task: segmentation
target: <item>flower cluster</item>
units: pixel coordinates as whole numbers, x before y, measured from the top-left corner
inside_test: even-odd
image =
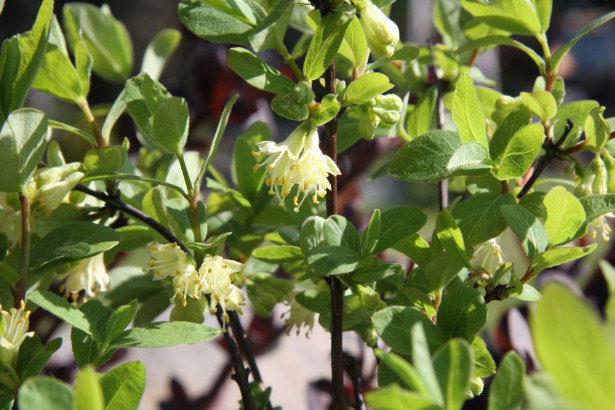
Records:
[[[297,185],[297,194],[293,197],[294,209],[296,213],[309,195],[314,203],[319,204],[318,198],[324,198],[326,191],[332,187],[327,179],[329,174],[336,175],[342,174],[334,161],[320,150],[317,128],[305,122],[292,132],[286,140],[278,144],[271,141],[265,141],[257,143],[258,151],[252,154],[257,157],[266,156],[265,160],[255,166],[254,171],[265,165],[267,174],[266,183],[270,188],[269,193],[277,196],[282,206],[284,202],[284,198],[290,194],[293,187]]]
[[[237,310],[241,314],[241,306],[245,305],[245,298],[243,292],[232,283],[233,274],[242,270],[243,264],[217,256],[206,256],[198,271],[194,262],[188,259],[187,254],[175,243],[160,245],[151,246],[151,258],[145,271],[153,272],[155,279],[160,280],[168,277],[172,278],[173,286],[175,291],[174,298],[178,297],[182,300],[183,306],[187,306],[187,296],[199,300],[202,294],[210,295],[210,309],[213,314],[217,311],[217,305],[223,309],[225,321],[228,321],[227,311]]]
[[[94,297],[101,291],[107,290],[110,280],[104,261],[102,252],[98,255],[78,261],[69,266],[68,270],[60,274],[60,279],[65,279],[65,284],[59,288],[64,293],[66,298],[70,297],[75,301],[79,298],[79,294],[83,291],[85,292],[84,301],[89,297]]]
[[[609,174],[605,162],[598,153],[592,160],[575,191],[575,194],[580,197],[593,194],[596,195],[603,195],[608,193]],[[588,233],[593,240],[597,239],[598,235],[605,242],[609,242],[612,229],[608,221],[610,219],[615,218],[613,211],[599,216],[593,220],[588,226]],[[607,161],[611,162],[611,158],[606,157]]]
[[[0,338],[0,363],[6,366],[13,366],[16,357],[20,347],[26,337],[33,337],[34,331],[28,332],[30,311],[26,311],[23,299],[19,309],[11,308],[10,311],[4,311],[0,305],[1,322],[0,320],[0,329],[2,332]]]
[[[485,273],[487,273],[491,278],[500,266],[504,265],[505,261],[502,249],[494,237],[484,243],[477,245],[471,258],[470,263],[476,268],[481,270]]]
[[[403,107],[403,102],[399,96],[392,94],[380,95],[373,98],[368,102],[359,107],[360,120],[359,123],[359,132],[362,137],[369,140],[374,137],[376,129],[379,125],[389,128],[395,124],[400,120]]]

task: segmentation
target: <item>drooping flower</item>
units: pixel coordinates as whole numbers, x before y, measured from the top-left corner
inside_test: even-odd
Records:
[[[286,334],[290,334],[294,326],[296,329],[296,335],[300,334],[302,329],[305,328],[305,334],[309,339],[309,335],[313,330],[315,319],[315,313],[309,310],[298,303],[293,295],[286,303],[289,305],[289,310],[282,315],[284,319],[284,325],[289,326]]]
[[[186,253],[179,247],[177,243],[170,243],[168,244],[151,246],[151,258],[145,271],[151,271],[154,275],[154,279],[160,280],[170,276],[180,275],[186,272],[188,265]]]
[[[609,173],[606,164],[598,152],[590,163],[575,191],[575,194],[582,197],[590,194],[597,195],[603,195],[609,193],[608,185]],[[587,225],[589,237],[595,241],[598,237],[607,243],[610,239],[610,233],[613,231],[607,219],[615,219],[615,214],[611,211],[595,218]]]
[[[285,197],[289,195],[293,187],[297,185],[298,192],[293,199],[296,213],[307,196],[311,195],[313,203],[318,203],[318,197],[323,198],[330,186],[327,178],[329,174],[339,175],[340,171],[334,161],[320,151],[317,130],[315,126],[305,123],[294,130],[284,142],[277,144],[270,141],[256,143],[260,151],[252,153],[256,156],[266,155],[267,157],[263,162],[255,166],[255,171],[262,166],[266,166],[267,174],[266,183],[270,188],[269,193],[277,195],[282,206]]]
[[[199,269],[199,275],[203,293],[210,295],[210,310],[215,313],[218,305],[223,309],[225,321],[229,322],[227,311],[237,310],[241,314],[241,306],[245,305],[245,297],[240,289],[232,283],[233,273],[240,272],[243,268],[243,264],[217,256],[206,256],[203,262]]]
[[[85,175],[83,171],[83,164],[79,163],[70,163],[64,165],[53,167],[48,167],[38,171],[34,177],[36,184],[36,194],[34,199],[39,202],[39,206],[49,214],[59,206],[70,192],[81,180]]]
[[[178,296],[182,299],[183,306],[187,306],[187,295],[195,299],[200,299],[202,289],[202,285],[200,281],[200,277],[195,267],[191,264],[187,264],[185,270],[181,272],[178,271],[174,273],[173,280],[173,285],[175,293],[174,298]]]
[[[359,19],[365,33],[368,45],[371,51],[378,57],[388,57],[392,55],[399,40],[399,30],[396,24],[377,6],[370,0],[358,0],[354,2],[360,12],[360,17]]]
[[[25,311],[25,303],[22,299],[20,309],[11,308],[9,312],[1,309],[2,320],[0,323],[0,328],[2,332],[0,339],[0,362],[7,366],[12,366],[21,345],[26,337],[32,337],[35,333],[32,331],[28,332],[30,311]]]
[[[336,175],[342,174],[332,158],[322,153],[319,147],[319,140],[316,128],[313,128],[309,133],[305,142],[305,147],[301,156],[295,165],[291,169],[290,179],[292,184],[298,185],[298,193],[294,196],[293,201],[296,213],[299,209],[306,197],[311,196],[313,203],[318,204],[318,198],[323,198],[331,187],[328,177],[329,174]]]
[[[84,290],[87,297],[95,297],[100,291],[104,291],[108,289],[110,279],[105,265],[102,252],[98,255],[78,261],[65,272],[61,274],[60,279],[66,280],[60,290],[64,291],[66,296],[70,296],[76,301],[80,292]]]

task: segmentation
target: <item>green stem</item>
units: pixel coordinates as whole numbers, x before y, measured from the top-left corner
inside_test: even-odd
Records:
[[[21,300],[25,300],[27,285],[27,280],[29,268],[30,254],[30,233],[31,229],[30,222],[30,203],[27,188],[23,187],[21,192],[19,194],[19,198],[21,205],[21,242],[20,265],[19,274],[20,272],[20,281],[18,285],[18,289],[20,300],[15,302],[17,305]]]
[[[285,45],[280,41],[276,48],[278,52],[283,58],[285,62],[291,70],[297,81],[301,81],[305,80],[305,77],[295,61],[292,57]]]
[[[176,154],[182,173],[186,185],[186,189],[187,191],[189,196],[192,198],[196,197],[196,193],[194,192],[194,188],[190,179],[190,177],[183,155],[177,154]],[[196,242],[201,242],[201,240],[197,240],[195,239]]]
[[[92,112],[87,100],[83,100],[78,102],[78,106],[80,107],[86,118],[86,119],[90,125],[98,146],[99,148],[107,144],[104,141],[100,130],[97,124],[96,125],[96,120]]]

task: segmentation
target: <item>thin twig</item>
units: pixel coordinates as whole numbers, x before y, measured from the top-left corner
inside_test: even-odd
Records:
[[[362,396],[361,394],[362,390],[361,377],[361,368],[357,359],[352,355],[344,351],[344,362],[345,368],[347,372],[350,376],[353,385],[355,406],[355,410],[360,410],[364,409]]]
[[[547,139],[545,148],[546,152],[544,156],[539,159],[535,167],[531,176],[517,196],[518,200],[519,199],[526,195],[548,165],[559,153],[561,145],[563,144],[571,131],[574,125],[572,120],[568,119],[566,125],[564,132],[560,138],[554,143],[549,139]]]
[[[98,147],[102,147],[106,144],[103,138],[100,130],[97,124],[96,125],[96,120],[92,112],[87,100],[83,100],[77,104],[81,109],[85,116],[91,128],[97,143]]]
[[[338,410],[346,410],[345,392],[343,380],[344,371],[343,366],[343,343],[342,339],[343,325],[343,287],[339,279],[333,276],[329,278],[328,282],[330,287],[331,297],[331,348],[333,396],[334,407]],[[337,127],[338,119],[337,116],[325,125],[326,133],[326,153],[333,161],[337,163]],[[326,197],[327,213],[328,217],[337,213],[337,178],[334,174],[329,174],[329,182],[332,188]],[[330,93],[335,94],[335,62],[333,61],[329,68],[326,80],[328,89]]]

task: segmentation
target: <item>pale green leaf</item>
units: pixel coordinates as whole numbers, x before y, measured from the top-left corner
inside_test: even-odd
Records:
[[[570,193],[562,186],[556,186],[549,191],[543,200],[545,228],[549,237],[549,246],[552,247],[566,243],[572,239],[585,222],[586,218],[585,212],[581,203],[574,195]]]
[[[137,408],[144,390],[145,384],[145,366],[140,362],[128,362],[116,367],[102,376],[100,380],[104,395],[105,401],[105,410],[133,410]]]
[[[524,400],[523,382],[525,375],[525,363],[516,352],[510,351],[503,358],[499,366],[490,388],[489,401],[488,410],[512,410],[521,408]]]
[[[475,141],[488,148],[488,143],[486,133],[486,126],[484,114],[472,81],[467,74],[463,74],[458,81],[454,94],[452,111],[453,119],[459,130],[460,142],[465,143]]]
[[[26,410],[30,409],[43,410],[73,410],[73,393],[68,385],[61,381],[51,377],[37,377],[28,379],[19,389],[17,400],[19,404],[19,408]]]
[[[237,47],[230,49],[227,53],[227,62],[230,68],[243,79],[256,88],[273,93],[287,93],[291,92],[295,84],[292,80],[273,67],[266,63],[246,49]]]
[[[158,80],[169,58],[173,54],[180,42],[181,38],[181,33],[175,29],[167,29],[159,32],[151,41],[148,45],[143,57],[143,59],[140,71],[146,73],[153,79]]]
[[[372,98],[384,93],[393,87],[387,76],[381,73],[369,73],[351,82],[346,89],[343,101],[344,106],[349,106],[355,104],[362,104],[367,102]]]
[[[347,28],[351,20],[345,15],[333,12],[326,15],[318,25],[307,52],[303,68],[304,74],[308,80],[313,80],[319,78],[325,71],[333,60],[343,40]]]
[[[220,334],[220,330],[215,328],[195,323],[178,321],[170,322],[158,322],[152,323],[126,330],[113,340],[111,344],[113,348],[125,347],[154,348],[196,343],[213,339]]]

